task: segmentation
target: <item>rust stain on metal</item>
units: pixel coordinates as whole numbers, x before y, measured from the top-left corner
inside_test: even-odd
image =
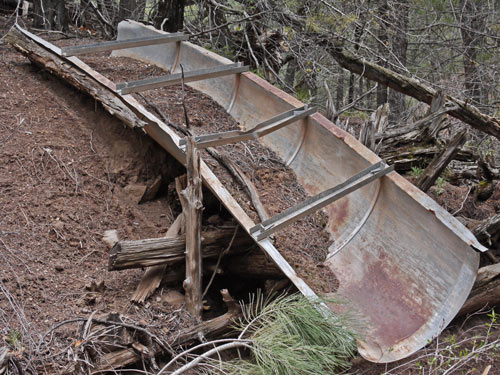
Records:
[[[369,264],[359,285],[355,289],[351,286],[350,291],[356,294],[356,300],[369,301],[369,306],[364,307],[363,312],[369,314],[370,324],[376,328],[375,333],[378,343],[389,347],[409,337],[427,322],[433,311],[426,305],[425,299],[413,298],[414,290],[405,281],[406,277],[400,270],[398,266],[393,264],[391,259],[386,256],[384,251],[379,249],[380,260]],[[422,303],[416,303],[419,299]]]
[[[349,217],[349,206],[350,198],[346,197],[334,203],[327,207],[326,210],[329,217],[329,229],[334,233],[338,234],[341,227],[345,224]]]

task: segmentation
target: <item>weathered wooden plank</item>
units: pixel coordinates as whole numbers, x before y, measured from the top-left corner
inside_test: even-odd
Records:
[[[117,242],[110,252],[108,267],[108,271],[114,271],[134,268],[149,267],[162,264],[169,265],[184,262],[186,254],[186,235],[182,236],[122,241]],[[202,253],[204,258],[212,257],[216,257],[230,242],[234,233],[234,226],[221,229],[203,232],[201,236]],[[233,242],[234,249],[239,249],[240,252],[256,247],[255,243],[247,233],[240,230]]]

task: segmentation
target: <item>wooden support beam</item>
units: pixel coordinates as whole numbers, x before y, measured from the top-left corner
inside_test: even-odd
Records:
[[[415,185],[425,192],[434,184],[434,183],[458,152],[460,147],[464,144],[467,138],[467,132],[464,130],[455,135],[444,150],[440,154],[436,156],[419,177]]]
[[[182,33],[174,33],[172,34],[146,37],[130,39],[109,41],[87,45],[71,46],[61,48],[61,55],[66,57],[108,51],[131,48],[135,47],[156,45],[187,40],[189,39],[189,35]]]
[[[176,186],[186,220],[186,278],[184,282],[184,287],[186,294],[186,309],[199,321],[201,321],[202,305],[202,263],[201,240],[201,223],[203,207],[202,202],[202,182],[200,174],[200,153],[195,147],[193,137],[189,137],[186,144],[186,150],[187,160],[186,164],[187,172],[187,187],[181,191],[180,180],[176,178]]]
[[[149,90],[162,87],[181,83],[183,79],[181,72],[160,77],[156,77],[140,80],[116,84],[116,91],[121,95]],[[185,83],[219,77],[228,75],[241,73],[249,70],[249,66],[244,66],[240,63],[236,63],[234,64],[230,64],[212,67],[210,68],[187,72],[184,73],[184,81]]]
[[[186,249],[186,236],[158,238],[135,240],[121,241],[117,242],[111,250],[108,265],[108,271],[115,271],[134,268],[150,267],[162,264],[171,265],[185,261]],[[217,257],[220,252],[226,248],[231,241],[234,233],[234,226],[203,232],[201,238],[202,254],[203,258]],[[240,230],[234,240],[232,247],[240,252],[257,247],[252,238],[245,231]]]

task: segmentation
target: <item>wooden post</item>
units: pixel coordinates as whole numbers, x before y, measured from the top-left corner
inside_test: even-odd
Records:
[[[426,192],[434,183],[449,163],[456,155],[459,149],[465,142],[467,138],[466,135],[466,131],[461,131],[451,140],[445,150],[441,154],[437,155],[417,180],[416,184],[422,191]]]
[[[202,201],[202,182],[199,169],[200,161],[200,155],[194,144],[194,138],[191,136],[186,139],[187,169],[187,187],[182,189],[180,179],[176,179],[176,186],[186,220],[186,278],[184,282],[184,287],[186,294],[186,309],[199,321],[201,321],[202,303],[202,266],[201,243],[201,221],[203,208]]]

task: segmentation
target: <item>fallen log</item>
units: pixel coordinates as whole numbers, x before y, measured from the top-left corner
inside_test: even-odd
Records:
[[[468,298],[463,306],[457,315],[459,316],[474,312],[486,308],[491,308],[500,302],[500,264],[494,264],[492,265],[483,267],[478,270],[476,281]]]
[[[392,150],[384,150],[380,153],[380,157],[386,160],[390,164],[395,166],[395,170],[402,173],[410,171],[414,167],[420,167],[428,165],[436,156],[440,154],[441,148],[437,146],[424,146],[420,147],[410,147],[406,149]],[[468,161],[476,159],[474,155],[470,150],[463,149],[459,149],[454,157],[454,160],[463,161]]]
[[[434,184],[434,183],[458,152],[460,147],[464,144],[467,138],[466,131],[461,131],[451,140],[446,148],[440,154],[436,156],[419,177],[415,185],[425,192]]]
[[[336,46],[327,41],[320,41],[320,43],[325,44],[331,56],[344,68],[354,73],[359,74],[366,78],[387,86],[397,91],[410,96],[429,105],[431,105],[433,99],[438,93],[435,89],[422,83],[417,79],[408,77],[372,62],[371,62],[360,56],[351,54],[345,51],[340,41]],[[485,114],[480,111],[474,106],[469,104],[465,101],[446,95],[445,107],[449,108],[448,113],[452,116],[462,121],[475,128],[500,139],[500,119]]]
[[[127,241],[121,241],[117,242],[110,252],[108,267],[108,271],[113,271],[134,268],[149,267],[162,264],[173,264],[183,262],[185,258],[186,237],[185,235],[174,238],[158,238]],[[234,233],[234,227],[229,227],[202,233],[202,252],[204,258],[215,257],[228,245],[231,240]],[[242,252],[255,247],[255,243],[245,231],[241,230],[234,240],[232,247],[234,251]]]

